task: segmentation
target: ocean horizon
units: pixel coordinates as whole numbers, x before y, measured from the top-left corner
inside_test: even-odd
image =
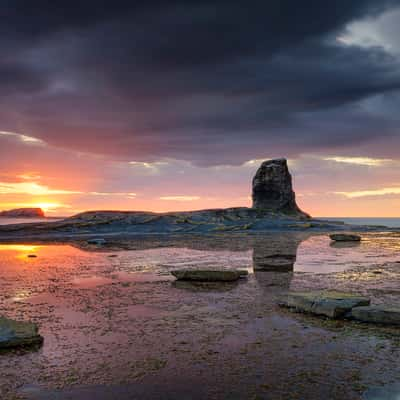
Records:
[[[319,217],[316,219],[323,219],[333,221],[342,221],[348,224],[360,225],[364,226],[365,225],[376,225],[383,226],[391,228],[400,228],[400,217]]]

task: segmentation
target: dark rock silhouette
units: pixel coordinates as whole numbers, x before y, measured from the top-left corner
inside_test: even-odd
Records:
[[[270,212],[275,212],[309,218],[309,215],[305,213],[296,205],[295,194],[292,187],[292,178],[289,172],[286,159],[275,159],[263,162],[257,171],[253,179],[252,186],[252,190],[253,208]]]

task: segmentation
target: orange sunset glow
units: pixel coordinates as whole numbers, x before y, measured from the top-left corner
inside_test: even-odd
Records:
[[[43,145],[38,149],[29,142],[24,142],[23,146],[31,146],[30,150],[34,155],[39,149],[42,156],[30,161],[31,170],[16,169],[14,174],[9,170],[0,183],[0,209],[7,210],[16,208],[35,207],[43,209],[47,216],[67,216],[88,210],[140,210],[161,212],[245,206],[251,206],[251,179],[262,160],[250,160],[238,166],[197,166],[189,162],[169,159],[159,163],[123,162],[86,155],[80,166],[81,157],[74,152],[50,148]],[[351,157],[343,158],[330,156],[305,155],[289,160],[299,205],[314,216],[353,217],[370,216],[390,217],[398,215],[400,188],[397,166],[400,162],[394,160]],[[68,154],[58,169],[54,162],[54,153]]]

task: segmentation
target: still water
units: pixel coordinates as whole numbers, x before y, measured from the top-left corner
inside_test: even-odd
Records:
[[[400,353],[396,336],[346,324],[329,324],[322,320],[289,313],[276,307],[276,297],[288,290],[329,289],[359,292],[370,297],[374,303],[386,302],[400,305],[400,237],[395,234],[364,234],[360,244],[334,246],[325,235],[281,234],[242,238],[195,239],[162,247],[151,242],[114,242],[105,247],[88,246],[85,242],[53,245],[37,244],[0,244],[0,306],[3,314],[12,318],[36,321],[45,340],[43,347],[35,352],[0,355],[0,370],[8,373],[0,375],[0,399],[22,393],[28,400],[97,398],[105,399],[134,397],[160,399],[168,392],[178,398],[204,399],[255,398],[359,399],[362,392],[371,400],[384,387],[400,377]],[[221,285],[195,285],[176,282],[168,271],[179,268],[212,268],[248,268],[249,277],[236,283]],[[281,272],[276,270],[260,271],[259,268],[280,255],[293,260],[293,268]]]

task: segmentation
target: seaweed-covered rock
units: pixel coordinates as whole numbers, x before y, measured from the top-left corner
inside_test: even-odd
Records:
[[[357,307],[353,308],[351,312],[351,317],[355,319],[363,322],[383,324],[392,325],[400,325],[400,307],[396,306],[382,305],[371,306]]]
[[[332,291],[312,291],[310,292],[290,292],[280,298],[278,304],[281,306],[291,308],[297,311],[326,316],[334,319],[343,317],[355,307],[362,306],[367,306],[371,303],[368,298],[355,294]]]
[[[245,270],[175,270],[170,272],[179,280],[191,281],[208,282],[215,282],[219,281],[224,282],[230,282],[238,280],[240,278],[248,275],[248,272]]]
[[[252,182],[252,190],[253,208],[270,212],[275,212],[302,217],[310,217],[300,209],[296,204],[295,195],[292,186],[292,178],[289,172],[286,159],[275,159],[263,162],[257,171]]]
[[[29,322],[23,322],[17,321],[3,317],[0,317],[0,349],[13,348],[13,347],[26,346],[40,344],[43,342],[43,338],[38,334],[38,328],[36,324]]]
[[[361,237],[359,235],[355,234],[341,233],[336,233],[338,234],[333,234],[329,235],[330,239],[337,242],[357,242],[361,241]]]

